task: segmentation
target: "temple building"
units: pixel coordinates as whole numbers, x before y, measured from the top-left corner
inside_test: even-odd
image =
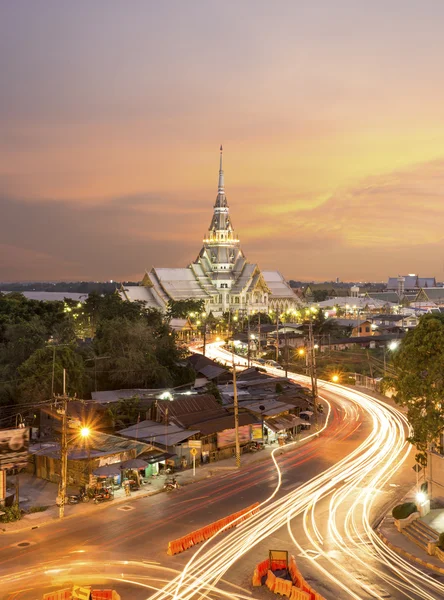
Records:
[[[130,301],[144,301],[146,306],[164,311],[170,300],[183,300],[187,299],[204,300],[206,311],[218,316],[227,311],[249,313],[260,311],[277,310],[281,312],[298,308],[302,304],[291,288],[278,271],[261,271],[257,265],[247,261],[241,248],[239,239],[234,230],[225,193],[223,163],[223,150],[221,145],[218,191],[213,210],[213,215],[201,249],[195,261],[185,268],[158,268],[154,267],[147,271],[139,285],[121,287],[121,296]]]

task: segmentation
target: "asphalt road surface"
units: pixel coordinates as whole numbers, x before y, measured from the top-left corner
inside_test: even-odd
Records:
[[[11,576],[17,571],[23,573],[21,588],[25,591],[16,598],[39,598],[49,582],[57,586],[73,580],[72,571],[68,573],[65,569],[79,563],[79,573],[87,569],[105,570],[118,577],[125,573],[124,565],[116,565],[114,561],[128,561],[132,564],[146,561],[179,571],[187,561],[191,551],[172,557],[166,556],[167,542],[256,502],[262,502],[276,487],[278,477],[272,459],[243,467],[240,471],[217,476],[179,489],[169,494],[161,494],[133,501],[124,506],[102,505],[93,516],[78,517],[12,536],[8,534],[1,537],[0,570],[1,597],[7,598],[12,585]],[[328,428],[323,435],[276,456],[283,473],[282,484],[279,493],[283,495],[318,474],[351,452],[369,433],[370,427],[362,411],[353,422],[344,420],[343,408],[334,404]],[[147,590],[134,588],[130,598],[147,598]],[[135,571],[140,578],[140,565]],[[17,545],[29,542],[28,546]]]

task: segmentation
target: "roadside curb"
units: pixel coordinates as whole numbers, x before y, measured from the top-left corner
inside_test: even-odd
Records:
[[[74,512],[66,516],[61,520],[57,515],[40,522],[27,524],[22,527],[9,530],[3,528],[2,525],[9,525],[6,523],[0,523],[0,535],[11,535],[23,533],[23,532],[36,530],[53,523],[89,515],[93,510],[81,514]],[[236,466],[230,467],[226,467],[217,472],[217,466],[215,466],[214,471],[210,471],[206,474],[191,480],[179,483],[182,488],[205,480],[211,478],[217,477],[232,472],[238,471]],[[280,447],[279,455],[286,453],[303,445],[307,442],[319,438],[322,432],[314,432],[314,434]],[[135,495],[117,499],[112,501],[112,505],[127,503],[138,499],[156,495],[165,492],[163,487],[160,489]],[[271,453],[263,456],[261,451],[253,460],[249,461],[248,465],[253,465],[259,463],[264,462],[268,459],[272,460]],[[106,502],[96,505],[94,510],[99,510],[111,506]],[[176,475],[180,476],[180,472]]]
[[[78,513],[72,512],[74,513],[64,516],[62,520],[56,516],[47,519],[41,522],[34,524],[27,524],[22,527],[8,530],[0,528],[0,535],[4,534],[8,535],[22,533],[22,532],[36,530],[52,523],[59,522],[82,516]],[[165,491],[162,488],[154,491],[143,493],[137,495],[116,499],[112,501],[112,505],[127,503],[138,499],[156,495]],[[101,510],[111,505],[106,502],[100,503],[102,504],[95,505],[94,510]],[[83,517],[93,512],[92,510],[84,513]],[[5,522],[5,524],[1,523],[0,525],[7,525]]]
[[[378,530],[375,531],[377,535],[386,546],[398,554],[421,565],[425,567],[441,574],[444,574],[444,567],[437,567],[436,565],[427,562],[397,546],[393,544]]]

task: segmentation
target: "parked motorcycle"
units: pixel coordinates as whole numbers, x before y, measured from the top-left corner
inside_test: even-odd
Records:
[[[108,500],[112,500],[114,498],[113,497],[110,490],[106,488],[105,488],[100,492],[94,495],[94,503],[97,504]]]
[[[78,495],[72,495],[68,496],[68,503],[71,504],[77,504],[83,502],[89,502],[90,498],[84,488],[81,488]]]
[[[168,492],[173,490],[174,489],[178,489],[180,486],[176,479],[174,478],[165,482],[164,489]]]

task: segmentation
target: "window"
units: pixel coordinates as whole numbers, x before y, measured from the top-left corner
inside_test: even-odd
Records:
[[[238,304],[240,303],[240,301],[239,297],[235,297],[235,303]]]
[[[365,329],[366,332],[370,332],[370,327],[367,326]]]

